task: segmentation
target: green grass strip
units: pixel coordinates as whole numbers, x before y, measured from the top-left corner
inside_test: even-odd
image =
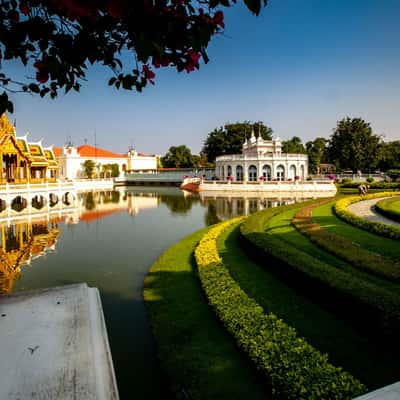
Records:
[[[395,221],[400,222],[400,197],[396,197],[382,200],[376,203],[375,207],[376,211],[389,218]]]
[[[271,234],[270,231],[265,232],[265,227],[271,218],[287,209],[284,205],[273,210],[268,209],[251,215],[241,226],[242,236],[254,246],[260,254],[270,255],[282,261],[288,266],[310,278],[318,288],[321,284],[339,293],[343,293],[355,302],[363,305],[377,316],[377,321],[385,321],[382,326],[392,326],[397,327],[400,321],[400,296],[366,279],[360,277],[361,272],[354,269],[350,272],[340,268],[334,268],[329,262],[334,256],[318,248],[294,229],[286,227],[282,224],[275,228],[280,230],[279,234]],[[284,229],[291,229],[291,234],[300,236],[290,244],[289,240],[282,240]],[[311,255],[311,249],[304,251],[301,240],[308,242],[307,246],[312,246],[314,255],[321,252],[325,255],[325,259]]]
[[[334,213],[340,218],[353,225],[379,235],[398,240],[400,239],[400,228],[398,227],[371,221],[360,217],[351,212],[347,208],[348,206],[359,201],[382,197],[386,197],[398,195],[398,192],[382,192],[379,193],[361,196],[351,196],[337,201],[334,206]]]
[[[358,269],[367,271],[379,277],[395,282],[400,282],[400,261],[394,262],[359,246],[339,235],[326,230],[316,223],[312,217],[312,213],[318,204],[317,203],[300,208],[292,220],[292,223],[300,233],[306,236],[313,243],[337,257],[349,262]]]
[[[370,273],[362,268],[358,268],[352,263],[345,260],[330,252],[313,242],[307,237],[301,233],[293,226],[292,221],[301,208],[298,204],[297,208],[287,211],[283,210],[280,214],[275,215],[266,222],[265,229],[265,233],[284,242],[289,246],[297,250],[299,254],[303,252],[315,259],[341,271],[350,274],[354,278],[367,282],[385,291],[387,296],[391,296],[391,292],[397,296],[400,303],[400,285],[397,283]],[[304,207],[309,207],[313,204],[309,204]],[[318,200],[316,204],[321,203]]]
[[[389,384],[398,380],[398,366],[399,352],[395,353],[393,347],[388,348],[378,341],[372,341],[363,333],[359,333],[347,323],[339,319],[318,305],[297,293],[269,271],[273,266],[274,260],[267,261],[267,269],[250,259],[240,245],[240,228],[236,225],[225,230],[217,240],[217,246],[220,257],[232,277],[248,295],[254,299],[260,306],[278,316],[291,326],[314,347],[323,353],[327,353],[330,361],[337,366],[341,366],[359,379],[371,389],[375,389]]]
[[[219,224],[210,230],[201,240],[195,251],[196,260],[202,285],[212,307],[229,332],[234,336],[238,344],[249,356],[255,363],[258,369],[263,372],[272,385],[273,394],[278,398],[284,398],[290,400],[349,399],[366,391],[366,387],[349,374],[340,368],[335,367],[328,362],[327,356],[322,354],[307,343],[304,339],[297,336],[296,331],[273,314],[266,314],[261,306],[253,299],[248,296],[232,278],[218,254],[216,240],[222,232],[235,224],[239,223],[242,219],[234,219]]]
[[[220,324],[206,302],[195,271],[193,252],[198,242],[208,230],[204,229],[184,239],[168,249],[152,266],[145,280],[144,298],[151,322],[162,367],[166,373],[176,399],[194,399],[251,399],[258,400],[271,398],[270,390],[257,379],[254,368],[248,360],[237,348],[231,338]]]
[[[327,204],[318,206],[312,211],[312,218],[314,222],[319,224],[324,229],[332,233],[343,237],[355,245],[359,246],[373,252],[381,255],[394,261],[400,261],[400,248],[398,241],[381,236],[376,235],[347,223],[335,215],[332,209],[334,202],[332,202]]]

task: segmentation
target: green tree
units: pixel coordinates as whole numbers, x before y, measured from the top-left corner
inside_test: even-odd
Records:
[[[302,142],[301,138],[297,137],[298,136],[293,136],[292,138],[286,141],[282,141],[282,152],[284,153],[301,154],[305,154],[306,150]]]
[[[247,121],[239,123],[227,124],[224,127],[216,128],[208,134],[203,147],[202,152],[206,155],[209,162],[215,162],[215,157],[226,154],[236,154],[241,153],[244,141],[251,136],[253,130],[257,136],[260,135],[264,139],[269,141],[272,137],[273,130],[260,121],[254,123]]]
[[[374,134],[369,123],[360,118],[350,118],[348,117],[338,121],[336,128],[330,138],[328,149],[329,158],[336,166],[338,170],[350,169],[354,172],[359,170],[368,172],[376,168],[379,161],[381,142],[380,136]]]
[[[162,159],[162,165],[167,168],[172,167],[178,168],[193,167],[194,165],[194,160],[191,151],[187,146],[183,145],[177,146],[172,146],[166,154]]]
[[[394,141],[390,142],[382,142],[380,148],[380,159],[377,166],[380,170],[385,171],[393,169],[400,170],[400,141]]]
[[[138,0],[133,1],[115,0],[5,0],[0,2],[0,63],[20,61],[25,66],[26,72],[25,76],[35,76],[35,80],[27,78],[23,83],[18,78],[16,70],[11,63],[10,68],[0,74],[0,84],[4,90],[0,95],[0,115],[7,110],[13,113],[13,105],[8,96],[8,92],[23,91],[44,96],[56,97],[60,90],[67,92],[71,90],[78,91],[85,80],[88,65],[97,63],[110,69],[111,77],[108,84],[117,88],[142,90],[148,83],[154,84],[155,75],[153,68],[172,67],[179,71],[190,72],[199,68],[200,59],[209,62],[206,50],[213,36],[222,32],[224,28],[224,15],[220,8],[232,6],[237,0],[205,0],[201,1],[185,0],[158,1]],[[258,16],[262,5],[266,6],[267,0],[243,0],[249,10]],[[123,53],[129,57],[120,58]]]
[[[83,170],[86,177],[90,179],[94,177],[95,174],[96,164],[93,160],[86,160],[83,164]]]
[[[327,138],[319,137],[306,143],[306,147],[309,163],[309,170],[313,173],[318,173],[320,164],[327,161]]]

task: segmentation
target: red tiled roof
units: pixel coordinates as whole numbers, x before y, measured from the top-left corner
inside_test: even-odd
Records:
[[[59,156],[62,155],[63,149],[59,147],[55,147],[54,145],[53,149],[53,152],[56,158],[57,157]]]
[[[105,217],[114,213],[124,211],[124,210],[120,208],[115,208],[117,209],[113,209],[98,211],[100,210],[88,211],[85,212],[80,216],[80,220],[89,223],[95,220]]]
[[[81,157],[94,157],[113,158],[124,158],[124,155],[119,154],[115,153],[89,145],[82,145],[77,148],[77,150]]]

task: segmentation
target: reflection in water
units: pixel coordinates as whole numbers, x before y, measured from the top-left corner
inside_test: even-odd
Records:
[[[76,224],[80,222],[90,223],[94,221],[118,212],[127,211],[132,218],[142,211],[156,208],[163,204],[170,210],[173,215],[187,215],[195,204],[199,204],[206,209],[204,221],[207,226],[227,219],[242,215],[246,215],[264,209],[292,203],[300,199],[273,199],[238,197],[211,197],[179,191],[173,188],[126,188],[121,190],[82,193],[78,194],[78,207],[75,212],[57,220],[48,215],[44,221],[34,222],[20,222],[13,224],[9,220],[1,225],[0,276],[0,293],[8,293],[12,290],[14,281],[19,278],[21,265],[31,264],[33,259],[38,257],[53,249],[60,232],[56,221],[64,221],[68,224]],[[43,203],[43,199],[34,199],[38,207]],[[54,202],[59,199],[50,199]]]
[[[8,225],[5,223],[1,224],[0,257],[0,294],[9,293],[11,292],[15,281],[20,277],[20,271],[22,266],[31,264],[32,260],[54,250],[56,242],[60,232],[57,221],[53,220],[54,221],[27,222]]]
[[[201,194],[201,202],[203,206],[207,207],[207,211],[205,217],[205,222],[207,226],[221,221],[239,216],[246,215],[268,208],[277,207],[283,205],[292,204],[299,201],[303,201],[306,199],[286,198],[268,198],[234,197],[230,196],[222,197],[206,197]]]
[[[121,400],[131,398],[134,389],[135,397],[149,399],[167,398],[166,389],[162,386],[156,353],[142,297],[143,281],[150,266],[165,249],[183,237],[205,226],[234,216],[246,214],[268,207],[293,202],[295,199],[266,199],[230,197],[205,198],[201,195],[185,194],[177,188],[165,187],[131,187],[110,191],[81,193],[71,207],[57,215],[57,220],[52,219],[53,212],[44,206],[43,222],[36,222],[32,214],[22,215],[0,214],[1,244],[0,293],[22,290],[35,289],[86,281],[90,287],[99,287]],[[49,257],[39,257],[52,249],[57,243],[57,251]],[[69,195],[64,195],[57,200],[63,203],[69,200]],[[20,273],[21,266],[31,263],[33,268],[22,268]],[[70,224],[60,232],[58,225]]]

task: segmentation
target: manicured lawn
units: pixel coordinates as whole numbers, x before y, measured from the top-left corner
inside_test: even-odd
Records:
[[[396,221],[400,222],[400,197],[395,197],[393,198],[386,199],[379,201],[376,205],[376,210],[386,216]]]
[[[242,289],[268,312],[276,314],[288,324],[296,329],[308,342],[321,351],[329,354],[329,359],[334,365],[341,366],[365,383],[370,389],[396,381],[397,357],[389,351],[372,342],[363,335],[358,333],[344,322],[298,294],[279,280],[276,276],[268,273],[268,261],[267,268],[261,267],[256,263],[249,259],[240,246],[239,239],[240,235],[238,226],[229,229],[222,234],[218,240],[218,250],[231,275],[239,284]]]
[[[400,249],[399,242],[396,240],[383,237],[355,227],[341,220],[333,213],[332,208],[333,202],[314,208],[312,216],[313,220],[324,228],[349,240],[360,245],[360,246],[394,260],[400,260]]]
[[[151,268],[145,281],[144,296],[146,306],[148,310],[162,366],[166,373],[176,398],[181,399],[271,399],[269,389],[257,377],[257,373],[246,357],[239,351],[230,337],[219,323],[206,301],[194,269],[193,250],[207,229],[204,229],[184,239],[167,250]]]
[[[395,293],[400,294],[400,285],[392,283],[374,276],[368,273],[360,271],[347,262],[335,256],[313,244],[309,239],[297,231],[290,223],[300,207],[299,208],[294,210],[285,211],[269,219],[266,225],[265,230],[267,234],[273,235],[293,246],[300,251],[308,254],[334,267],[344,271],[352,273],[352,275],[384,288]],[[389,240],[391,239],[381,238],[384,240]]]

